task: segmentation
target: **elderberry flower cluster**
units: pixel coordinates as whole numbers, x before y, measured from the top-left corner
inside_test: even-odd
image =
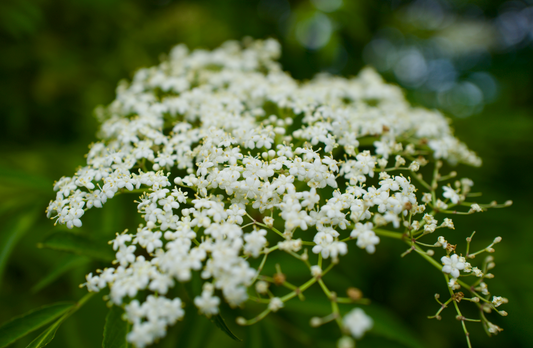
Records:
[[[464,283],[451,282],[473,270],[464,258],[476,254],[457,255],[443,237],[429,246],[448,248],[440,266],[419,240],[441,228],[455,228],[450,218],[439,221],[436,214],[457,213],[455,206],[467,205],[466,215],[490,207],[466,201],[473,183],[466,178],[456,182],[454,187],[444,182],[456,175],[443,176],[438,172],[444,163],[480,166],[481,160],[453,135],[446,119],[438,112],[409,106],[399,88],[385,83],[373,70],[366,68],[355,78],[347,79],[323,74],[304,84],[293,79],[276,62],[281,49],[275,40],[246,42],[227,42],[214,51],[196,50],[191,52],[183,45],[176,46],[159,66],[139,70],[130,83],[120,83],[115,101],[96,112],[101,124],[98,141],[90,146],[86,166],[79,168],[72,177],[63,177],[55,183],[56,199],[48,205],[47,216],[70,228],[82,226],[82,217],[91,207],[101,208],[117,194],[136,193],[137,209],[143,220],[135,232],[125,231],[110,242],[117,256],[113,266],[87,275],[86,288],[94,293],[108,287],[110,302],[125,309],[125,318],[133,325],[126,338],[137,347],[144,347],[165,336],[167,328],[185,315],[180,298],[169,295],[178,282],[188,282],[196,271],[203,281],[202,292],[194,295],[193,305],[205,316],[217,315],[222,300],[234,307],[253,301],[264,304],[266,310],[253,319],[238,318],[238,324],[250,325],[270,313],[283,309],[284,304],[318,282],[324,291],[328,302],[363,304],[360,290],[350,288],[345,299],[330,291],[322,278],[351,250],[375,253],[382,238],[390,237],[409,244],[407,253],[414,251],[432,262],[450,278],[450,292]],[[273,277],[261,274],[268,255],[274,252],[289,254],[309,268],[309,281],[294,287],[280,271]],[[344,337],[338,342],[350,342],[349,334],[358,340],[372,325],[372,319],[359,307],[343,316],[335,304],[331,316],[315,319],[316,326],[336,320]],[[286,286],[289,292],[275,297],[268,287],[273,284]],[[418,173],[430,168],[433,162],[431,182]],[[483,295],[488,291],[484,282],[475,285]],[[254,269],[249,261],[262,257],[262,263]],[[494,307],[506,302],[500,297],[494,297]],[[480,278],[488,278],[483,269]]]

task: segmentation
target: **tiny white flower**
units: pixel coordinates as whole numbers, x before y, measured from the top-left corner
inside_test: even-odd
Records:
[[[420,168],[420,163],[415,160],[414,162],[413,160],[409,166],[409,170],[414,171],[412,172],[417,172]]]
[[[280,298],[276,297],[275,297],[270,300],[268,307],[272,312],[276,312],[280,309],[284,307],[283,301]]]
[[[508,303],[508,301],[507,299],[500,296],[493,296],[492,303],[495,307],[499,307],[501,304]]]
[[[449,282],[448,281],[448,285],[452,290],[456,290],[460,289],[460,285],[458,283],[456,278],[451,278]]]
[[[444,193],[443,194],[444,197],[450,199],[450,200],[453,204],[457,204],[460,200],[461,198],[458,193],[449,186],[443,186]]]
[[[317,265],[313,265],[312,267],[311,265],[311,275],[316,278],[321,276],[322,275],[322,271],[321,267]]]
[[[472,204],[470,209],[469,211],[470,213],[477,212],[481,212],[483,211],[479,205],[475,203],[473,204]]]
[[[373,321],[363,310],[359,308],[355,308],[343,317],[343,324],[346,329],[351,333],[354,338],[358,339],[362,337],[366,331],[370,330],[373,326]]]
[[[255,287],[256,291],[260,294],[266,294],[268,290],[269,285],[267,282],[263,281],[257,281]]]
[[[473,267],[472,271],[475,276],[477,277],[481,277],[483,276],[483,272],[477,267]]]
[[[463,262],[459,262],[458,258],[460,257],[456,254],[454,254],[450,257],[446,256],[444,256],[440,259],[444,266],[443,266],[442,270],[444,273],[451,274],[452,277],[457,278],[458,278],[460,274],[460,270],[464,269],[465,265]]]
[[[210,316],[218,313],[219,310],[218,307],[220,303],[220,299],[216,296],[213,296],[213,287],[204,285],[204,289],[202,292],[201,296],[195,297],[194,302],[197,307],[201,313],[207,315],[205,316]]]

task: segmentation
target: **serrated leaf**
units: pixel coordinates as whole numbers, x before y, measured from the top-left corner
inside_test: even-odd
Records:
[[[31,311],[4,324],[0,328],[0,347],[4,347],[12,343],[39,328],[51,322],[55,319],[64,314],[73,306],[73,303],[67,303],[63,302],[42,307]]]
[[[231,338],[236,341],[242,341],[242,339],[241,339],[234,334],[233,333],[228,327],[225,322],[223,318],[220,314],[219,314],[212,316],[210,319],[217,327],[225,333]]]
[[[128,348],[128,343],[126,339],[126,335],[130,329],[130,324],[126,321],[121,318],[125,310],[117,306],[110,307],[110,309],[106,317],[103,336],[102,348]]]
[[[39,348],[44,347],[52,341],[58,329],[63,322],[66,318],[67,317],[63,316],[44,331],[27,346],[26,348]]]
[[[45,248],[69,252],[80,255],[84,255],[94,259],[110,262],[115,258],[112,249],[106,244],[97,242],[89,238],[82,235],[66,232],[58,232],[46,237],[43,242],[39,243],[38,247]]]
[[[86,303],[95,293],[87,293],[82,299],[72,306],[55,322],[44,331],[25,348],[39,348],[44,347],[52,341],[58,329],[64,321],[74,313]]]

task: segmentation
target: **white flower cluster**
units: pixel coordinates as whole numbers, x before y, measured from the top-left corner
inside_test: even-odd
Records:
[[[430,202],[443,211],[448,205],[431,194],[420,201],[410,177],[387,174],[395,169],[414,173],[427,163],[428,155],[452,163],[480,164],[479,158],[454,137],[447,121],[439,112],[410,107],[398,87],[386,84],[372,69],[364,69],[358,77],[350,79],[321,75],[306,83],[299,83],[282,70],[275,60],[280,54],[279,44],[275,40],[254,41],[244,48],[238,42],[228,42],[211,52],[200,50],[189,52],[185,46],[179,44],[160,65],[138,71],[131,83],[120,83],[114,103],[96,112],[102,123],[99,142],[91,145],[86,166],[77,170],[73,177],[63,177],[54,186],[58,196],[48,206],[47,215],[70,228],[82,226],[81,218],[88,209],[102,206],[118,193],[139,192],[138,210],[145,221],[135,232],[119,234],[112,242],[116,255],[115,268],[107,268],[97,275],[88,274],[86,285],[90,292],[109,287],[111,302],[125,307],[128,320],[134,325],[127,339],[138,347],[145,347],[166,334],[166,328],[184,315],[179,299],[170,300],[164,297],[176,283],[190,281],[192,272],[199,272],[205,281],[202,293],[193,300],[200,312],[208,316],[216,314],[222,297],[232,306],[239,306],[249,298],[247,290],[258,278],[259,271],[252,268],[246,259],[279,250],[296,254],[305,245],[312,245],[312,252],[335,263],[348,251],[348,241],[355,240],[358,248],[374,253],[379,242],[375,229],[389,225],[393,230],[404,227],[429,234],[437,228],[437,221],[430,213],[416,221]],[[344,318],[345,326],[358,339],[371,325],[371,320],[357,310]],[[445,186],[443,197],[455,204],[462,200],[467,191]],[[452,255],[443,271],[456,277],[462,266]],[[275,311],[283,307],[283,301],[275,296],[268,303],[270,310]],[[154,294],[143,299],[133,299],[146,289]],[[454,228],[450,219],[444,226]]]

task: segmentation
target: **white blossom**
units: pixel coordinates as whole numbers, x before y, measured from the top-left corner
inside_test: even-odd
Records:
[[[280,309],[284,307],[284,305],[281,299],[277,297],[273,297],[270,301],[268,307],[271,311],[276,312]]]
[[[460,274],[460,270],[463,270],[465,266],[465,263],[458,260],[459,256],[456,254],[454,254],[450,257],[448,256],[444,256],[440,259],[444,266],[443,266],[442,270],[444,273],[451,274],[452,277],[457,278],[458,278]]]
[[[355,308],[343,317],[343,324],[346,329],[351,333],[354,338],[358,339],[362,337],[366,331],[370,330],[373,326],[373,321],[363,310],[359,308]]]

